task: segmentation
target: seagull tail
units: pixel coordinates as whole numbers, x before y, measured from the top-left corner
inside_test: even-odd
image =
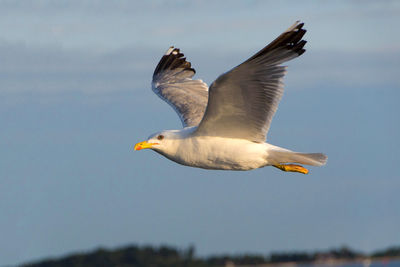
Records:
[[[275,165],[275,163],[279,164],[286,163],[295,163],[316,166],[320,166],[325,165],[327,161],[327,157],[325,154],[321,153],[301,153],[297,152],[287,151],[270,150],[269,152],[268,150],[268,157]]]

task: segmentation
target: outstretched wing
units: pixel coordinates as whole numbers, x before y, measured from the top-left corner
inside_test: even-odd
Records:
[[[153,75],[152,86],[153,91],[162,99],[172,106],[179,116],[184,127],[191,126],[197,126],[203,117],[208,98],[208,85],[201,80],[193,80],[192,78],[196,71],[191,67],[191,63],[187,61],[178,48],[170,47],[161,59],[156,68]]]
[[[276,111],[283,92],[283,78],[286,71],[286,67],[280,65],[283,63],[297,57],[305,52],[303,48],[306,43],[302,38],[306,31],[303,27],[303,23],[297,22],[288,29],[272,42],[248,60],[219,77],[210,87],[208,104],[203,118],[195,134],[202,135],[245,139],[256,142],[264,142],[273,117]]]

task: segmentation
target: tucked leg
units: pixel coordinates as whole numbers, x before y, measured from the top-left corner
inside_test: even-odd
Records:
[[[274,165],[271,165],[283,171],[290,172],[299,172],[305,174],[307,174],[309,172],[308,169],[305,168],[299,165],[293,164],[278,164]]]

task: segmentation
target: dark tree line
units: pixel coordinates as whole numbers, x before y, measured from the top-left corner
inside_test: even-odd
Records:
[[[195,257],[195,252],[194,247],[182,250],[167,246],[154,247],[148,246],[139,246],[134,245],[112,250],[100,249],[87,253],[78,253],[56,259],[48,259],[38,262],[21,265],[23,267],[145,267],[149,266],[166,267],[190,267],[223,266],[230,262],[236,265],[252,265],[272,263],[297,262],[308,263],[323,259],[329,259],[354,260],[358,258],[369,257],[400,257],[400,246],[378,251],[369,255],[354,251],[346,247],[320,252],[309,253],[305,252],[277,253],[272,253],[268,256],[254,254],[232,255],[223,255],[207,257]]]

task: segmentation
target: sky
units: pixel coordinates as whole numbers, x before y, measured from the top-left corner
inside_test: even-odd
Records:
[[[194,244],[197,255],[249,252],[267,254],[278,251],[327,249],[344,245],[366,252],[400,244],[400,175],[398,171],[400,143],[399,107],[400,91],[400,35],[395,32],[400,23],[400,5],[398,1],[199,1],[49,1],[9,1],[0,2],[0,267],[102,247],[113,248],[129,244],[172,245],[182,249]],[[154,68],[169,45],[179,47],[197,71],[196,76],[209,84],[222,73],[241,63],[270,42],[297,20],[305,21],[307,50],[301,57],[287,63],[289,67],[285,82],[285,92],[268,134],[268,142],[297,151],[326,153],[330,159],[325,167],[310,167],[310,174],[285,173],[270,167],[244,172],[205,170],[180,166],[151,151],[133,151],[134,144],[163,129],[178,129],[182,126],[174,111],[151,92],[150,83]]]

